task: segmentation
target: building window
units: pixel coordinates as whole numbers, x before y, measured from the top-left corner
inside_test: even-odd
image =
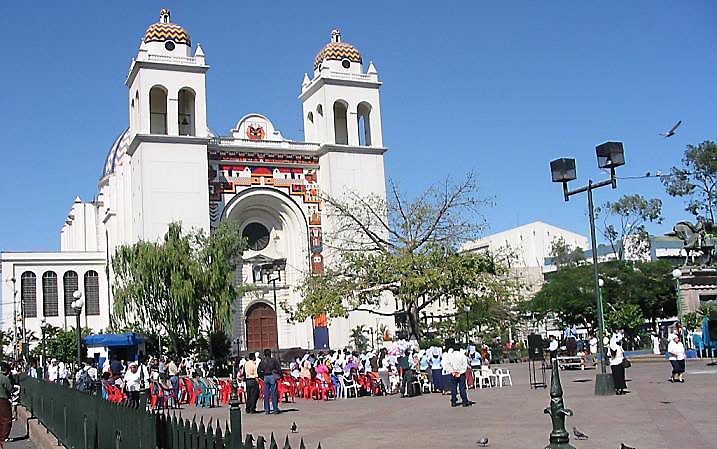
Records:
[[[242,232],[242,236],[247,239],[249,248],[255,251],[259,251],[264,249],[268,246],[270,233],[268,229],[262,224],[254,222],[247,225]]]
[[[71,305],[74,299],[73,296],[74,292],[79,289],[78,280],[78,274],[73,271],[67,271],[63,276],[64,307],[64,311],[65,316],[70,316],[75,315],[75,312]]]
[[[340,101],[334,103],[333,109],[334,117],[334,121],[335,143],[347,145],[348,143],[347,120],[347,108],[346,104]]]
[[[150,134],[167,134],[167,92],[162,86],[155,86],[150,91],[149,98],[150,96]]]
[[[53,317],[58,316],[58,284],[57,273],[50,271],[48,271],[43,274],[42,279],[43,301],[43,316],[48,317]]]
[[[363,102],[358,105],[357,112],[358,124],[358,128],[359,146],[371,146],[370,114],[371,107],[367,102]]]
[[[191,136],[195,136],[195,94],[190,88],[182,88],[178,94],[178,123],[179,135]]]
[[[27,271],[21,275],[21,298],[23,311],[25,318],[32,318],[37,317],[37,310],[36,289],[37,285],[36,280],[36,276],[33,272]]]
[[[99,277],[97,271],[92,270],[85,273],[84,278],[85,295],[86,307],[85,311],[86,315],[100,315],[99,284]]]

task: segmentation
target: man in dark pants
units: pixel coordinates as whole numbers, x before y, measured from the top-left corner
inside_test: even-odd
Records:
[[[9,364],[3,361],[0,365],[0,449],[5,447],[4,443],[9,436],[12,425],[12,409],[11,400],[14,389],[10,376],[11,369]]]
[[[259,396],[260,390],[258,382],[258,375],[257,371],[256,358],[254,353],[250,353],[244,367],[247,394],[246,411],[248,413],[256,413],[256,406]]]
[[[278,382],[281,376],[281,368],[279,362],[274,358],[272,356],[270,349],[264,349],[264,358],[260,363],[258,371],[262,372],[265,386],[264,395],[264,412],[267,414],[279,414],[280,412],[278,405]],[[274,408],[270,407],[270,403]]]
[[[466,372],[468,368],[468,360],[467,356],[463,350],[459,349],[453,352],[450,356],[451,380],[451,406],[454,407],[458,406],[457,395],[459,389],[463,407],[473,406],[474,402],[468,399],[466,391]]]

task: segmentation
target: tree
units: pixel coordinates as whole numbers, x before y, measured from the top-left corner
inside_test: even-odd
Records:
[[[642,255],[649,253],[650,247],[649,233],[646,228],[646,223],[662,223],[662,201],[658,199],[647,199],[638,193],[623,196],[615,202],[607,202],[595,209],[597,216],[603,218],[602,234],[610,243],[614,253],[618,255],[618,260],[624,260],[626,254]]]
[[[671,278],[672,265],[665,261],[628,263],[623,261],[613,261],[599,264],[600,277],[604,280],[602,296],[605,307],[606,320],[629,322],[628,318],[634,317],[635,308],[622,309],[631,304],[638,308],[643,317],[654,324],[658,318],[664,318],[676,315],[675,290],[674,282]],[[520,304],[520,309],[525,312],[533,312],[539,319],[553,314],[564,323],[570,325],[575,324],[594,328],[597,326],[594,281],[591,265],[577,267],[566,268],[552,274],[546,283],[533,299]],[[623,317],[607,318],[614,314],[623,314]]]
[[[45,349],[48,359],[56,358],[60,361],[71,363],[77,362],[77,332],[75,328],[64,329],[50,325],[46,325],[45,330]],[[42,342],[36,345],[31,352],[33,356],[38,357],[42,354]],[[81,336],[83,339],[93,333],[89,328],[81,328]],[[87,352],[83,343],[82,350],[83,355]]]
[[[119,247],[112,261],[115,274],[114,291],[115,300],[114,314],[119,323],[168,336],[175,351],[181,353],[185,348],[179,344],[181,340],[196,337],[201,330],[207,332],[222,328],[231,319],[231,305],[235,297],[243,291],[243,287],[238,288],[233,285],[232,278],[237,261],[246,246],[234,224],[226,220],[210,237],[199,231],[183,233],[181,224],[172,222],[162,242],[140,241],[132,245]]]
[[[549,254],[557,268],[559,270],[563,267],[573,267],[578,265],[585,260],[585,255],[582,248],[578,247],[574,248],[566,242],[562,235],[552,240]]]
[[[368,347],[369,341],[365,334],[366,330],[364,325],[358,325],[351,329],[350,338],[356,351],[362,352],[366,351]]]
[[[686,210],[692,214],[700,220],[715,222],[715,213],[717,209],[717,144],[712,141],[705,141],[698,145],[688,145],[683,155],[681,167],[672,167],[670,173],[662,176],[661,180],[668,194],[675,197],[685,197],[687,201]]]
[[[414,200],[406,200],[395,185],[391,184],[390,201],[350,193],[347,202],[325,197],[327,208],[338,224],[333,233],[327,233],[327,246],[337,253],[336,262],[320,276],[307,275],[300,286],[304,299],[295,307],[289,309],[294,319],[301,320],[324,313],[331,317],[346,317],[350,311],[360,310],[384,316],[395,316],[406,320],[411,335],[420,339],[419,314],[437,301],[450,301],[461,311],[465,305],[472,306],[485,297],[505,298],[507,283],[502,279],[505,269],[488,254],[457,250],[461,244],[475,237],[483,227],[479,209],[486,203],[477,196],[477,186],[473,174],[469,174],[464,181],[455,184],[448,180],[427,190]],[[378,309],[382,293],[391,293],[397,304],[396,311],[388,312]],[[448,318],[453,315],[432,318]]]

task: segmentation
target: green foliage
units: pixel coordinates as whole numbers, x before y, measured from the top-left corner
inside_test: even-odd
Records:
[[[362,352],[367,351],[369,343],[369,339],[366,335],[366,330],[365,325],[358,325],[351,329],[350,336],[350,340],[353,344],[355,350]]]
[[[647,199],[638,193],[623,196],[615,202],[607,202],[596,209],[596,214],[603,217],[603,224],[602,231],[603,235],[610,243],[619,260],[624,260],[626,250],[632,254],[643,255],[650,252],[649,234],[646,228],[647,223],[662,223],[662,201],[658,199]]]
[[[549,254],[558,270],[564,267],[573,267],[579,265],[586,259],[582,248],[574,248],[566,242],[564,238],[561,236],[553,239]]]
[[[48,359],[56,358],[60,361],[74,363],[77,359],[77,332],[76,328],[70,328],[66,330],[58,327],[47,325],[45,327],[45,338],[46,352]],[[30,354],[38,359],[42,353],[42,343],[40,338],[39,343],[33,349]],[[81,328],[81,335],[83,339],[93,333],[90,328]],[[82,343],[82,355],[85,356],[86,352],[86,347]]]
[[[114,294],[115,300],[114,317],[120,324],[147,330],[149,333],[167,335],[171,341],[174,351],[181,354],[186,349],[179,341],[195,338],[203,331],[222,329],[231,318],[231,305],[235,297],[247,289],[234,287],[232,279],[238,258],[245,248],[245,241],[241,237],[237,227],[230,221],[225,221],[215,232],[208,237],[201,231],[182,232],[181,223],[171,223],[162,243],[141,241],[129,246],[119,247],[112,261],[115,274]],[[210,327],[206,329],[201,327],[208,323]]]
[[[686,198],[687,204],[685,209],[697,217],[715,223],[715,211],[717,207],[717,144],[712,141],[705,141],[698,145],[688,145],[681,160],[682,166],[672,168],[669,174],[662,176],[661,180],[668,194],[672,196]]]
[[[683,323],[684,327],[688,330],[692,330],[700,328],[704,317],[697,312],[690,312],[683,315]]]
[[[619,261],[598,264],[600,276],[604,281],[602,292],[603,302],[612,306],[605,306],[606,322],[611,320],[631,323],[626,319],[635,317],[635,308],[624,309],[629,305],[637,306],[644,318],[653,321],[657,319],[672,316],[676,313],[676,294],[674,284],[671,277],[672,265],[665,261],[630,263]],[[592,266],[586,265],[564,269],[552,274],[546,283],[533,299],[520,304],[520,311],[533,313],[536,318],[543,318],[550,314],[554,314],[565,324],[597,326],[594,283]],[[612,314],[623,314],[621,318],[608,318]]]
[[[613,307],[608,307],[612,310],[605,314],[605,324],[607,329],[614,330],[624,329],[628,335],[635,335],[637,330],[645,321],[642,311],[637,304],[618,304]]]

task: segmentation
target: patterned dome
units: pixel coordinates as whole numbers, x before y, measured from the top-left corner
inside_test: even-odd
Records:
[[[352,45],[341,41],[341,32],[337,29],[333,29],[331,35],[331,42],[326,45],[317,55],[315,59],[314,69],[318,69],[321,63],[326,60],[342,60],[347,59],[352,62],[362,63],[362,57],[358,49]]]
[[[116,166],[121,164],[121,158],[125,155],[130,143],[129,138],[129,129],[127,128],[117,137],[110,149],[106,158],[105,164],[103,168],[103,172],[102,177],[104,177],[114,173]]]
[[[170,22],[170,13],[168,9],[162,9],[160,13],[160,21],[151,25],[147,30],[143,39],[145,43],[154,42],[164,42],[170,40],[178,44],[185,44],[191,47],[191,41],[189,33],[184,28],[177,24]]]

